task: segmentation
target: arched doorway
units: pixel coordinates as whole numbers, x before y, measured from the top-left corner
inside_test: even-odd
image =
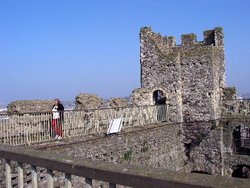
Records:
[[[233,171],[232,176],[232,177],[245,178],[250,179],[250,166],[246,165],[237,165],[235,170]]]
[[[155,105],[165,105],[166,103],[166,96],[165,96],[163,91],[161,90],[155,90],[153,93],[153,100]]]
[[[160,122],[166,122],[167,120],[167,112],[166,97],[163,91],[161,90],[155,90],[153,93],[153,100],[155,105],[157,105],[157,120]]]

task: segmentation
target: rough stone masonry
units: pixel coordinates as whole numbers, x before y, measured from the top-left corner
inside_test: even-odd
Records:
[[[171,36],[162,36],[153,32],[150,27],[143,27],[140,32],[140,53],[141,75],[141,85],[142,89],[147,88],[153,92],[157,90],[162,90],[167,99],[172,116],[177,116],[180,121],[195,121],[217,119],[220,117],[220,99],[222,96],[225,85],[224,43],[224,38],[223,29],[220,27],[203,32],[204,37],[204,41],[197,42],[196,35],[192,33],[192,34],[181,35],[181,45],[176,45],[175,38]],[[149,103],[154,103],[149,95]]]

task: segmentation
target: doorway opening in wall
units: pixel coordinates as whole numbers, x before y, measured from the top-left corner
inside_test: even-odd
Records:
[[[250,179],[250,166],[246,165],[237,165],[235,168],[235,169],[232,174],[232,177],[245,178]]]
[[[164,92],[161,90],[155,90],[153,93],[153,100],[155,105],[157,105],[157,118],[158,122],[166,122],[167,120],[167,113],[166,96],[165,97]]]
[[[242,155],[250,155],[250,128],[243,125],[239,125],[235,127],[232,134],[233,139],[232,143],[232,147],[235,154],[236,153]]]
[[[163,91],[161,90],[155,90],[153,93],[153,100],[155,105],[162,105],[166,104],[166,96],[165,96]]]

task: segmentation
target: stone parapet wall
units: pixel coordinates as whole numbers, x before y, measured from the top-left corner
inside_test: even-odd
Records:
[[[106,136],[103,134],[94,135],[76,136],[66,140],[53,143],[34,145],[31,147],[41,150],[55,151],[59,155],[63,154],[76,157],[86,157],[90,159],[107,161],[115,163],[132,164],[143,166],[164,168],[178,171],[208,173],[214,175],[220,175],[231,176],[239,165],[249,167],[250,165],[250,159],[249,155],[240,155],[236,153],[233,147],[235,143],[233,139],[235,130],[240,126],[242,131],[242,136],[246,136],[244,130],[250,130],[250,123],[249,119],[239,119],[235,120],[229,119],[222,119],[222,120],[206,122],[196,122],[173,124],[164,123],[160,124],[153,124],[142,127],[128,127],[118,134]],[[56,173],[56,177],[60,179],[61,175]]]
[[[11,167],[13,174],[6,172],[6,179],[10,179],[5,183],[5,175],[2,170],[3,164],[0,160],[0,187],[22,187],[20,181],[24,180],[24,186],[29,187],[33,186],[34,180],[38,179],[38,187],[69,187],[69,182],[74,188],[89,187],[111,187],[124,188],[123,184],[130,187],[211,187],[234,187],[249,188],[249,180],[234,178],[216,176],[212,176],[201,174],[192,174],[180,172],[159,168],[134,165],[120,164],[116,164],[112,165],[112,163],[103,161],[96,161],[90,160],[84,157],[77,157],[67,156],[60,153],[59,155],[53,151],[44,151],[25,148],[16,148],[2,145],[0,150],[2,159],[9,159],[12,163],[7,162],[7,166]],[[15,161],[19,162],[19,175],[17,178],[17,166]],[[51,182],[50,173],[53,170],[53,182]],[[31,165],[36,168],[35,172],[30,170]],[[243,168],[246,173],[247,168]],[[65,178],[64,174],[68,174]],[[70,177],[67,180],[66,177]],[[19,183],[17,186],[17,180]],[[31,176],[33,177],[31,181]]]
[[[250,129],[250,121],[245,119],[231,120],[224,119],[216,121],[173,124],[157,124],[141,128],[136,128],[126,129],[127,131],[117,135],[88,139],[82,139],[77,138],[77,142],[71,141],[73,144],[39,148],[42,149],[51,150],[71,156],[82,157],[86,157],[95,160],[102,160],[115,163],[132,164],[143,166],[156,167],[178,171],[208,173],[206,174],[232,176],[238,165],[250,166],[250,159],[249,155],[240,155],[234,151],[233,131],[240,125],[242,126],[242,136],[244,128]]]
[[[179,125],[162,124],[161,126],[152,126],[145,129],[138,129],[137,131],[104,137],[97,139],[87,140],[74,144],[60,146],[56,146],[51,148],[47,148],[46,150],[52,150],[58,153],[78,157],[86,157],[95,160],[102,160],[111,162],[115,163],[134,164],[142,166],[148,166],[174,170],[180,171],[178,170],[184,171],[184,160],[185,162],[184,148],[182,142],[182,133],[181,126]]]
[[[99,160],[111,162],[115,164],[119,163],[124,164],[132,164],[146,167],[150,167],[180,171],[185,171],[184,166],[186,159],[182,142],[182,130],[180,125],[163,124],[159,125],[152,125],[145,128],[136,128],[128,130],[126,133],[116,134],[104,137],[103,134],[94,136],[88,135],[84,137],[75,137],[69,140],[69,143],[62,141],[58,145],[50,143],[30,146],[37,150],[43,150],[52,151],[58,154],[58,156],[65,155],[72,157],[78,157],[88,158],[97,161]],[[39,186],[46,186],[46,171],[42,168],[38,168],[39,182]],[[64,177],[62,173],[54,172],[54,177],[55,185],[63,185],[62,181]],[[74,187],[80,187],[84,184],[84,180],[85,179],[73,176],[73,183]],[[0,185],[4,185],[4,175],[2,167],[2,163],[0,163]],[[30,180],[30,166],[26,165],[25,168],[25,179]],[[107,186],[107,184],[100,182],[95,182],[95,185]],[[13,178],[17,177],[17,173],[16,170],[13,174]],[[13,167],[17,165],[14,162]],[[27,182],[24,183],[28,186]]]

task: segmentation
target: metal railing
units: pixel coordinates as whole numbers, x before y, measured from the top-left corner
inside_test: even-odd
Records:
[[[157,123],[162,120],[166,120],[168,112],[167,110],[158,112],[158,106],[137,106],[139,107],[118,108],[96,109],[91,110],[91,109],[79,111],[64,111],[64,117],[62,123],[60,123],[61,128],[63,137],[69,137],[81,135],[97,134],[104,133],[107,131],[110,121],[115,118],[122,118],[123,122],[123,129],[140,126],[145,126],[149,124]],[[0,143],[15,145],[31,144],[32,143],[48,141],[54,139],[55,134],[54,133],[55,130],[52,124],[52,116],[51,112],[47,113],[36,113],[14,114],[9,116],[5,115],[0,116]]]
[[[249,180],[245,179],[234,178],[201,174],[195,174],[178,172],[167,170],[153,168],[149,167],[135,166],[123,164],[115,164],[102,161],[93,161],[89,159],[69,157],[70,156],[62,156],[58,157],[58,155],[52,152],[33,150],[22,147],[18,147],[0,145],[0,158],[4,160],[1,167],[5,174],[5,180],[2,182],[6,188],[10,188],[13,184],[12,173],[13,169],[12,162],[17,162],[16,173],[18,174],[17,181],[17,187],[22,188],[27,185],[33,188],[41,187],[41,183],[38,172],[38,167],[42,167],[45,168],[46,174],[44,187],[53,188],[56,182],[54,176],[54,171],[62,172],[63,180],[60,185],[66,188],[77,187],[84,187],[89,188],[94,187],[93,183],[95,180],[107,182],[110,188],[115,188],[120,186],[118,185],[141,188],[163,188],[172,187],[179,188],[186,187],[184,188],[226,187],[245,188],[249,187]],[[27,182],[24,166],[30,165],[30,170],[31,182]],[[73,175],[79,178],[84,178],[85,182],[74,185],[72,181],[72,177]]]

